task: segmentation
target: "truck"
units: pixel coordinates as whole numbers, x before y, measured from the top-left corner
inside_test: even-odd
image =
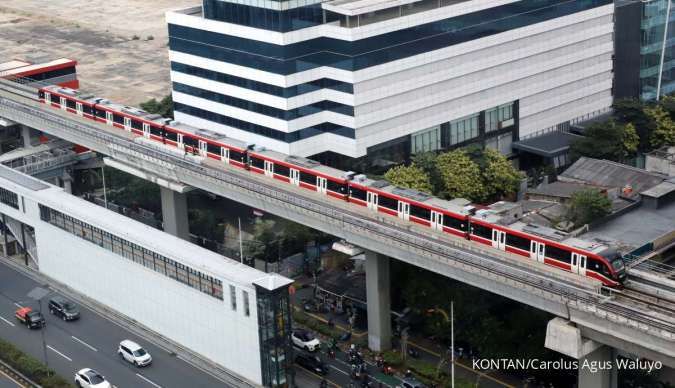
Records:
[[[39,311],[35,311],[29,307],[22,307],[15,312],[15,316],[19,322],[20,322],[30,329],[35,328],[41,328],[45,326],[46,322],[43,316]]]

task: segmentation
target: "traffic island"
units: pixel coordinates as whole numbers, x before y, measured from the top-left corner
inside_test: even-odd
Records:
[[[67,380],[60,376],[56,375],[55,371],[47,367],[39,361],[20,350],[12,344],[4,340],[0,339],[0,367],[18,381],[24,383],[27,387],[58,388],[71,388],[72,386]]]

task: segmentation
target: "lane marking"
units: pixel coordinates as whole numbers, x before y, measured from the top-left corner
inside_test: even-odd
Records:
[[[94,347],[92,346],[80,339],[74,336],[71,336],[72,339],[87,347],[92,350],[96,352],[99,351]]]
[[[13,304],[19,308],[23,308],[23,306],[21,304],[14,302],[15,303]]]
[[[0,317],[0,319],[9,325],[13,327],[15,326],[15,324],[6,319],[2,317]]]
[[[162,388],[161,386],[155,383],[149,379],[138,373],[136,373],[137,376],[143,380],[154,386],[158,388]]]
[[[47,349],[48,348],[69,361],[72,362],[72,359],[68,357],[54,348],[49,345],[47,345]]]
[[[331,365],[331,368],[345,375],[349,376],[349,373],[346,372],[338,368],[333,365]]]

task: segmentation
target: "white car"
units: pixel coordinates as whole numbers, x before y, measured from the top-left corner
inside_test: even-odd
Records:
[[[320,345],[320,341],[316,338],[314,334],[306,330],[297,329],[292,331],[291,339],[294,345],[298,347],[306,350],[310,352],[313,352],[319,349]]]
[[[76,386],[83,388],[112,388],[111,384],[100,374],[94,370],[89,368],[84,368],[86,369],[82,369],[76,373],[74,379]]]
[[[124,340],[120,342],[118,349],[118,354],[125,360],[133,364],[138,367],[147,366],[152,362],[152,358],[148,352],[136,343],[130,340]]]

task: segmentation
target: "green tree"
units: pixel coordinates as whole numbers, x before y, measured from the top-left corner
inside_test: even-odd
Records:
[[[620,124],[613,120],[609,120],[604,122],[597,122],[592,124],[586,129],[585,136],[575,141],[571,144],[571,152],[572,158],[576,159],[582,156],[621,162],[631,155],[633,155],[637,149],[639,141],[634,125],[629,123],[625,125]]]
[[[438,156],[437,161],[438,168],[443,182],[443,188],[445,196],[452,198],[462,197],[477,202],[481,201],[487,197],[486,189],[484,185],[479,166],[468,156],[466,151],[462,149],[456,150],[444,153]]]
[[[429,178],[432,188],[432,193],[437,193],[443,190],[444,184],[440,172],[438,168],[437,159],[438,154],[434,152],[423,152],[415,155],[411,158],[412,164],[423,170]]]
[[[493,149],[485,149],[483,152],[483,157],[485,161],[482,173],[483,182],[486,190],[489,197],[497,199],[515,193],[518,189],[523,176],[504,155]]]
[[[272,262],[278,257],[279,251],[279,243],[277,233],[274,231],[277,230],[276,221],[256,219],[254,226],[252,240],[246,241],[244,245],[244,256],[259,260]]]
[[[645,109],[646,114],[654,120],[655,124],[655,128],[650,137],[650,145],[654,148],[658,148],[665,146],[675,145],[675,123],[666,110],[660,105],[658,105],[653,107]]]
[[[602,218],[610,213],[611,209],[611,201],[602,193],[596,189],[585,189],[572,194],[571,200],[567,216],[571,221],[578,225],[587,224]]]
[[[140,107],[144,110],[150,113],[157,114],[169,118],[173,118],[173,103],[171,95],[168,95],[159,101],[154,98],[140,104]]]
[[[391,183],[398,186],[409,188],[428,193],[432,193],[432,187],[429,176],[425,172],[425,171],[418,167],[414,163],[408,166],[401,165],[390,168],[384,175],[385,179]]]

